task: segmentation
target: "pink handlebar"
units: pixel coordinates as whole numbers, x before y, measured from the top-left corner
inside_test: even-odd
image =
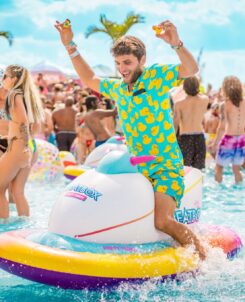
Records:
[[[122,136],[116,138],[117,141],[121,141],[124,140],[124,137]]]
[[[142,163],[148,162],[153,160],[157,157],[156,156],[150,155],[145,155],[141,156],[131,156],[130,159],[130,163],[134,166],[139,164]]]

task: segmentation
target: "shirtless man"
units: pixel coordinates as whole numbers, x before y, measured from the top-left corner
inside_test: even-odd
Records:
[[[222,90],[225,100],[221,108],[221,116],[215,139],[213,143],[210,147],[215,151],[218,145],[218,148],[216,156],[215,180],[220,183],[222,182],[223,167],[229,165],[231,162],[236,184],[242,180],[242,176],[240,169],[244,162],[245,158],[245,102],[243,98],[243,91],[241,82],[236,76],[229,76],[224,79],[222,86]]]
[[[102,120],[107,117],[116,116],[117,114],[116,108],[111,110],[99,109],[98,108],[98,98],[95,96],[90,96],[85,99],[85,101],[87,109],[87,113],[85,114],[84,119],[86,126],[90,129],[94,136],[96,141],[95,146],[96,147],[106,142],[111,136],[111,134],[108,128],[103,124]]]
[[[209,102],[209,98],[203,94],[199,94],[199,80],[195,77],[190,77],[184,80],[183,88],[187,96],[183,100],[176,103],[174,107],[174,120],[175,130],[177,131],[179,125],[179,138],[178,142],[182,152],[184,160],[184,165],[191,166],[200,169],[206,168],[205,167],[206,146],[202,122],[208,106]]]
[[[59,84],[59,83],[54,85],[53,92],[51,99],[51,100],[53,107],[58,108],[59,108],[63,107],[65,99],[65,94],[63,90],[64,90],[63,84]]]
[[[53,112],[52,117],[53,123],[55,128],[57,132],[56,134],[56,138],[58,146],[59,151],[70,151],[71,146],[76,136],[75,125],[75,121],[77,112],[76,111],[73,107],[74,101],[72,97],[68,97],[65,101],[65,108],[59,109]]]

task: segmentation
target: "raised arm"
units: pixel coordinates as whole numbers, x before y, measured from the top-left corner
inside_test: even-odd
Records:
[[[177,29],[174,24],[167,20],[161,23],[156,27],[160,29],[162,28],[162,31],[157,31],[156,36],[172,46],[171,47],[176,51],[176,52],[180,60],[179,77],[180,78],[184,78],[189,77],[194,75],[199,71],[198,66],[194,58],[190,52],[184,47],[183,43],[180,39],[178,34]]]
[[[72,41],[74,35],[71,27],[70,24],[69,20],[64,21],[66,22],[61,23],[57,21],[56,22],[55,26],[58,31],[59,31],[61,40],[63,44],[66,48],[71,59],[73,66],[82,82],[90,88],[98,92],[100,92],[100,79],[95,75],[93,71],[78,51],[77,48],[76,44]]]

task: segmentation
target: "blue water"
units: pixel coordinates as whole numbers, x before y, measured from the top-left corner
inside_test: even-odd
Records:
[[[190,278],[181,282],[169,281],[163,284],[159,280],[155,279],[144,283],[140,285],[133,285],[128,283],[124,283],[112,290],[107,289],[95,290],[82,290],[78,291],[72,290],[65,290],[32,282],[9,274],[4,271],[0,270],[0,302],[7,301],[16,302],[43,301],[47,302],[58,301],[98,301],[102,302],[109,301],[156,301],[154,302],[167,301],[181,302],[190,301],[206,302],[217,301],[245,301],[245,252],[243,250],[239,257],[231,261],[227,260],[225,256],[221,251],[216,249],[209,252],[207,260],[202,266],[198,275],[194,278]],[[230,168],[225,172],[223,185],[219,185],[214,182],[212,169],[208,169],[205,174],[204,183],[203,210],[201,216],[201,221],[213,224],[217,224],[229,226],[237,232],[245,243],[245,181],[239,185],[235,185]],[[0,232],[23,228],[47,228],[49,214],[54,203],[61,193],[67,183],[63,177],[51,183],[28,183],[27,188],[27,193],[31,208],[31,216],[30,220],[17,219],[14,206],[11,204],[11,216],[13,217],[7,225],[0,225]]]

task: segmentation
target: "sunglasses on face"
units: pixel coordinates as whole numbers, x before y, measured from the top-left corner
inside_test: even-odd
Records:
[[[4,74],[2,78],[2,80],[4,80],[9,77],[10,78],[12,77],[6,74]]]

